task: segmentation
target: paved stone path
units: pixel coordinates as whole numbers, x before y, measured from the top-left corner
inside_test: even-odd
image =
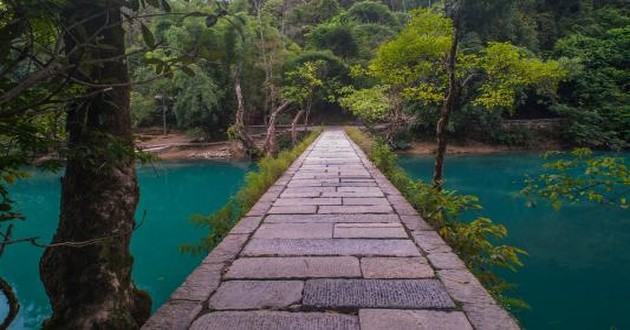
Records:
[[[429,227],[391,184],[366,158],[363,152],[341,131],[328,130],[324,132],[271,188],[171,297],[145,325],[143,329],[360,329],[364,330],[381,329],[519,329],[507,312],[501,309],[436,232]]]

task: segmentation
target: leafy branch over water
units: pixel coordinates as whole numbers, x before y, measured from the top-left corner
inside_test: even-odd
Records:
[[[520,193],[528,199],[528,206],[535,206],[538,200],[547,200],[557,212],[564,204],[573,204],[583,202],[590,202],[627,209],[629,206],[627,197],[630,192],[630,174],[623,158],[604,156],[595,156],[589,148],[577,148],[569,153],[557,152],[546,153],[544,157],[550,161],[542,165],[546,173],[533,177],[528,177],[525,181],[525,186]]]

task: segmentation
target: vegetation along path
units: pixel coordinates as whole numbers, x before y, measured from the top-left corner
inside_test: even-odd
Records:
[[[327,130],[300,157],[189,277],[186,281],[143,327],[147,329],[453,329],[518,329],[518,325],[491,297],[437,233],[428,226],[390,183],[367,159],[364,153],[340,130]]]

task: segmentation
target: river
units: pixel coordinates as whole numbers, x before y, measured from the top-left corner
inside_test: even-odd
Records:
[[[525,174],[533,175],[541,172],[540,165],[544,162],[540,155],[531,153],[452,156],[446,159],[445,173],[446,187],[465,193],[479,196],[484,207],[480,214],[506,226],[509,232],[506,242],[523,248],[530,254],[522,258],[526,266],[516,273],[504,272],[504,277],[517,286],[511,295],[522,299],[530,305],[532,309],[516,312],[525,329],[630,329],[630,215],[628,211],[590,204],[563,207],[557,212],[550,207],[542,205],[531,208],[525,207],[525,200],[516,194],[522,187]],[[430,157],[404,156],[399,159],[399,164],[416,179],[430,180],[434,160]]]
[[[248,163],[188,162],[155,165],[140,168],[138,173],[141,196],[137,211],[137,218],[140,222],[146,212],[142,225],[134,232],[131,247],[134,258],[133,277],[138,287],[148,291],[152,297],[154,310],[162,304],[200,262],[203,257],[178,253],[178,248],[182,243],[197,243],[207,231],[192,224],[188,218],[193,213],[209,214],[223,205],[231,195],[237,191],[247,171],[254,167]],[[40,324],[51,312],[46,294],[39,278],[38,265],[43,249],[26,244],[17,244],[8,247],[0,260],[0,274],[13,285],[21,304],[20,314],[9,329],[38,329]],[[18,209],[28,218],[24,223],[16,223],[13,238],[39,236],[42,242],[49,242],[58,221],[60,197],[60,174],[35,172],[32,178],[19,182],[10,188],[12,198],[18,203]],[[4,318],[7,312],[5,297],[0,294],[0,318]]]

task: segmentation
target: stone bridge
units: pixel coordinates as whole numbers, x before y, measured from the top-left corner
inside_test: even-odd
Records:
[[[381,329],[519,329],[518,325],[507,312],[500,307],[441,238],[416,212],[400,193],[367,159],[364,153],[341,131],[327,130],[309,147],[208,256],[145,325],[142,329],[360,329],[364,330]]]

